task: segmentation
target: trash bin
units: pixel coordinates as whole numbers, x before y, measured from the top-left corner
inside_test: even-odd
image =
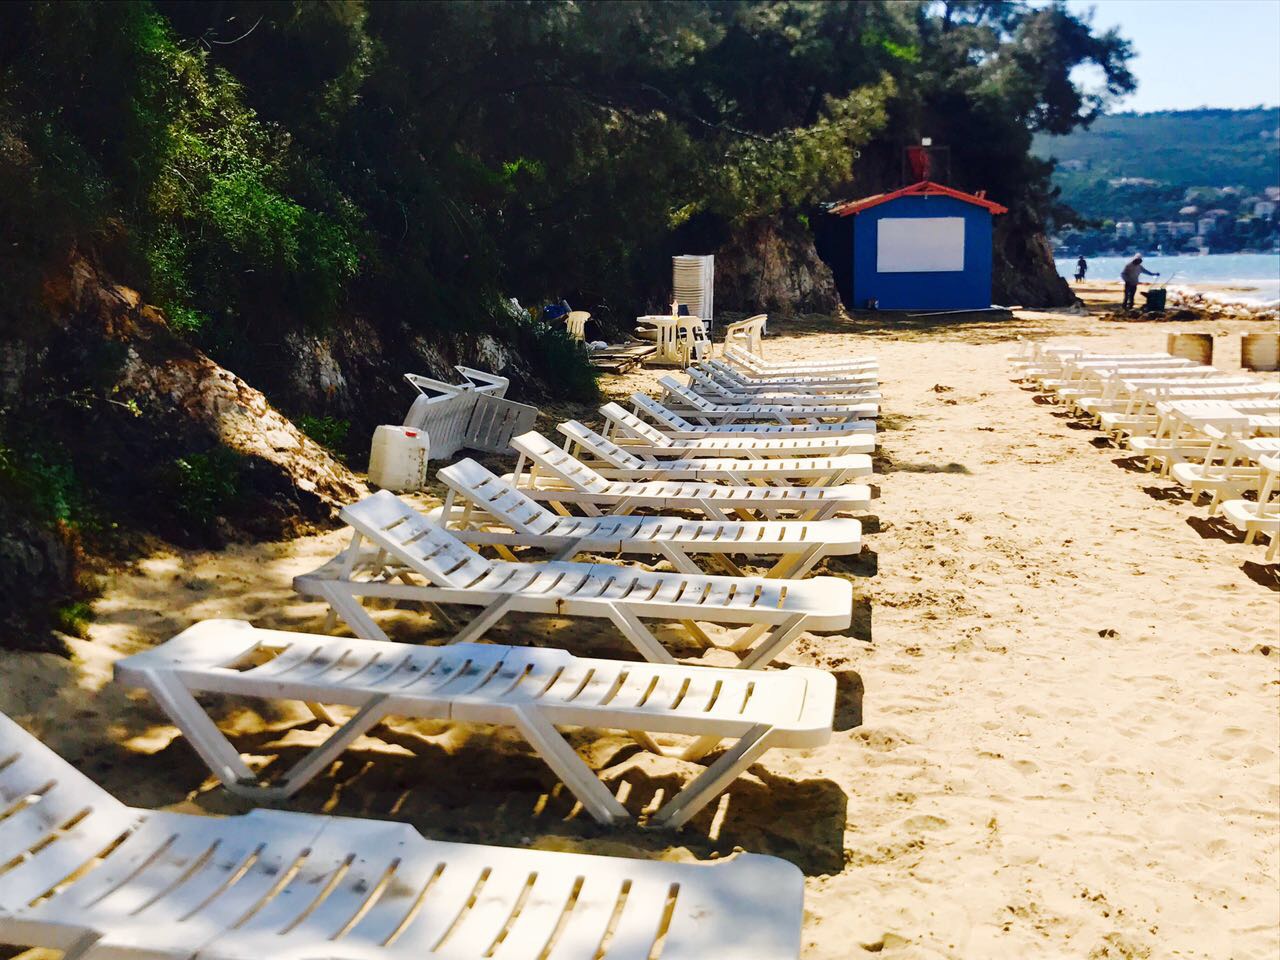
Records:
[[[1143,294],[1146,299],[1146,303],[1144,309],[1145,312],[1163,312],[1166,308],[1167,288],[1161,287],[1147,290]]]

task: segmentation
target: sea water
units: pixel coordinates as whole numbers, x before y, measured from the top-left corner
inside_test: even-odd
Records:
[[[1218,300],[1271,304],[1280,301],[1280,251],[1262,254],[1144,255],[1143,266],[1161,274],[1156,282],[1200,290],[1202,285],[1231,286],[1232,290],[1209,290],[1205,293]],[[1088,280],[1119,280],[1121,270],[1132,257],[1088,257]],[[1070,281],[1076,273],[1076,258],[1064,258],[1056,261],[1059,273]],[[1157,279],[1143,276],[1144,282]]]

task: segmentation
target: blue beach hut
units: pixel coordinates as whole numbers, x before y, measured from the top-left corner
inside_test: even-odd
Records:
[[[984,193],[970,194],[926,180],[895,191],[831,206],[830,214],[849,220],[845,243],[851,243],[851,256],[847,261],[849,274],[841,278],[840,264],[836,264],[838,285],[854,309],[873,307],[884,310],[950,310],[983,309],[991,306],[992,274],[992,216],[1006,213],[1008,209],[985,198]]]

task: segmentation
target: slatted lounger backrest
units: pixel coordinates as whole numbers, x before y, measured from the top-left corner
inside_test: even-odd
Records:
[[[638,410],[643,410],[657,421],[673,429],[683,431],[690,431],[698,429],[691,422],[676,414],[659,402],[645,394],[635,393],[630,397]]]
[[[642,469],[648,466],[645,462],[608,439],[575,420],[570,420],[559,425],[558,429],[561,434],[588,450],[599,459],[618,469]]]
[[[91,866],[98,855],[137,823],[138,815],[97,786],[4,715],[0,713],[0,918],[22,910],[81,868]]]
[[[543,533],[555,525],[558,520],[553,513],[532,500],[474,460],[468,458],[440,470],[437,475],[450,487],[491,515],[518,532],[532,534]]]
[[[509,449],[512,438],[531,429],[536,422],[538,408],[495,396],[477,393],[471,414],[467,422],[463,438],[463,447],[494,453],[504,453]]]
[[[530,432],[514,439],[512,444],[515,449],[533,460],[537,467],[551,473],[578,491],[591,493],[603,493],[611,487],[611,482],[552,443],[537,432]]]
[[[669,439],[654,427],[637,416],[616,403],[610,402],[600,408],[601,412],[611,424],[617,427],[621,427],[636,437],[656,446],[664,446],[669,443]]]
[[[492,570],[492,563],[468,548],[449,532],[433,524],[419,512],[388,491],[379,492],[359,502],[343,508],[340,514],[341,518],[377,546],[387,551],[398,560],[436,585],[461,588],[470,586]]]
[[[675,397],[686,404],[696,409],[705,411],[714,410],[716,405],[688,389],[669,376],[659,378],[659,383],[663,386],[668,395]]]

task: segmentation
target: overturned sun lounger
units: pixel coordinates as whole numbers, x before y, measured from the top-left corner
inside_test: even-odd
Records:
[[[724,577],[684,573],[655,573],[632,567],[555,561],[535,563],[491,561],[468,548],[454,536],[385,490],[343,509],[340,515],[355,531],[349,548],[317,570],[294,579],[294,587],[300,595],[321,598],[363,639],[388,639],[362,606],[362,596],[423,603],[483,606],[483,610],[454,637],[455,643],[476,640],[511,611],[568,617],[581,616],[610,619],[646,659],[660,663],[677,662],[641,620],[642,616],[681,624],[693,641],[709,646],[713,643],[695,621],[749,626],[725,647],[742,654],[741,668],[764,664],[806,630],[838,630],[848,628],[852,615],[852,588],[848,581],[828,576],[800,580]],[[376,549],[372,556],[360,546],[365,539]]]
[[[0,714],[0,848],[6,861],[0,881],[0,942],[62,950],[68,960],[419,960],[425,957],[507,960],[592,960],[604,956],[793,960],[800,954],[804,878],[794,866],[776,858],[747,854],[708,866],[432,841],[406,824],[267,810],[227,818],[128,808]]]
[[[557,560],[570,560],[580,552],[663,556],[680,572],[702,574],[692,556],[708,556],[732,576],[745,576],[729,557],[738,553],[752,558],[770,556],[778,558],[766,577],[801,577],[827,556],[857,554],[861,549],[861,524],[853,518],[840,518],[817,521],[773,521],[751,522],[699,520],[659,516],[561,517],[535,502],[473,460],[466,459],[442,469],[438,475],[450,489],[444,506],[439,512],[440,521],[461,540],[474,545],[488,545],[498,549],[529,546],[554,552]],[[517,559],[507,551],[506,559]]]
[[[628,811],[560,735],[557,726],[628,730],[645,747],[663,753],[650,734],[677,734],[696,738],[675,756],[696,761],[727,738],[739,742],[666,802],[651,822],[674,827],[682,825],[770,747],[813,747],[829,741],[835,704],[835,679],[825,671],[802,667],[765,674],[701,667],[576,658],[562,650],[477,644],[431,647],[260,630],[240,621],[202,622],[162,645],[116,663],[117,681],[151,691],[227,789],[244,796],[287,798],[330,766],[354,741],[390,715],[516,727],[594,818],[605,824],[631,819]],[[216,693],[275,700],[355,708],[356,713],[272,786],[263,785],[194,699],[196,693]]]

